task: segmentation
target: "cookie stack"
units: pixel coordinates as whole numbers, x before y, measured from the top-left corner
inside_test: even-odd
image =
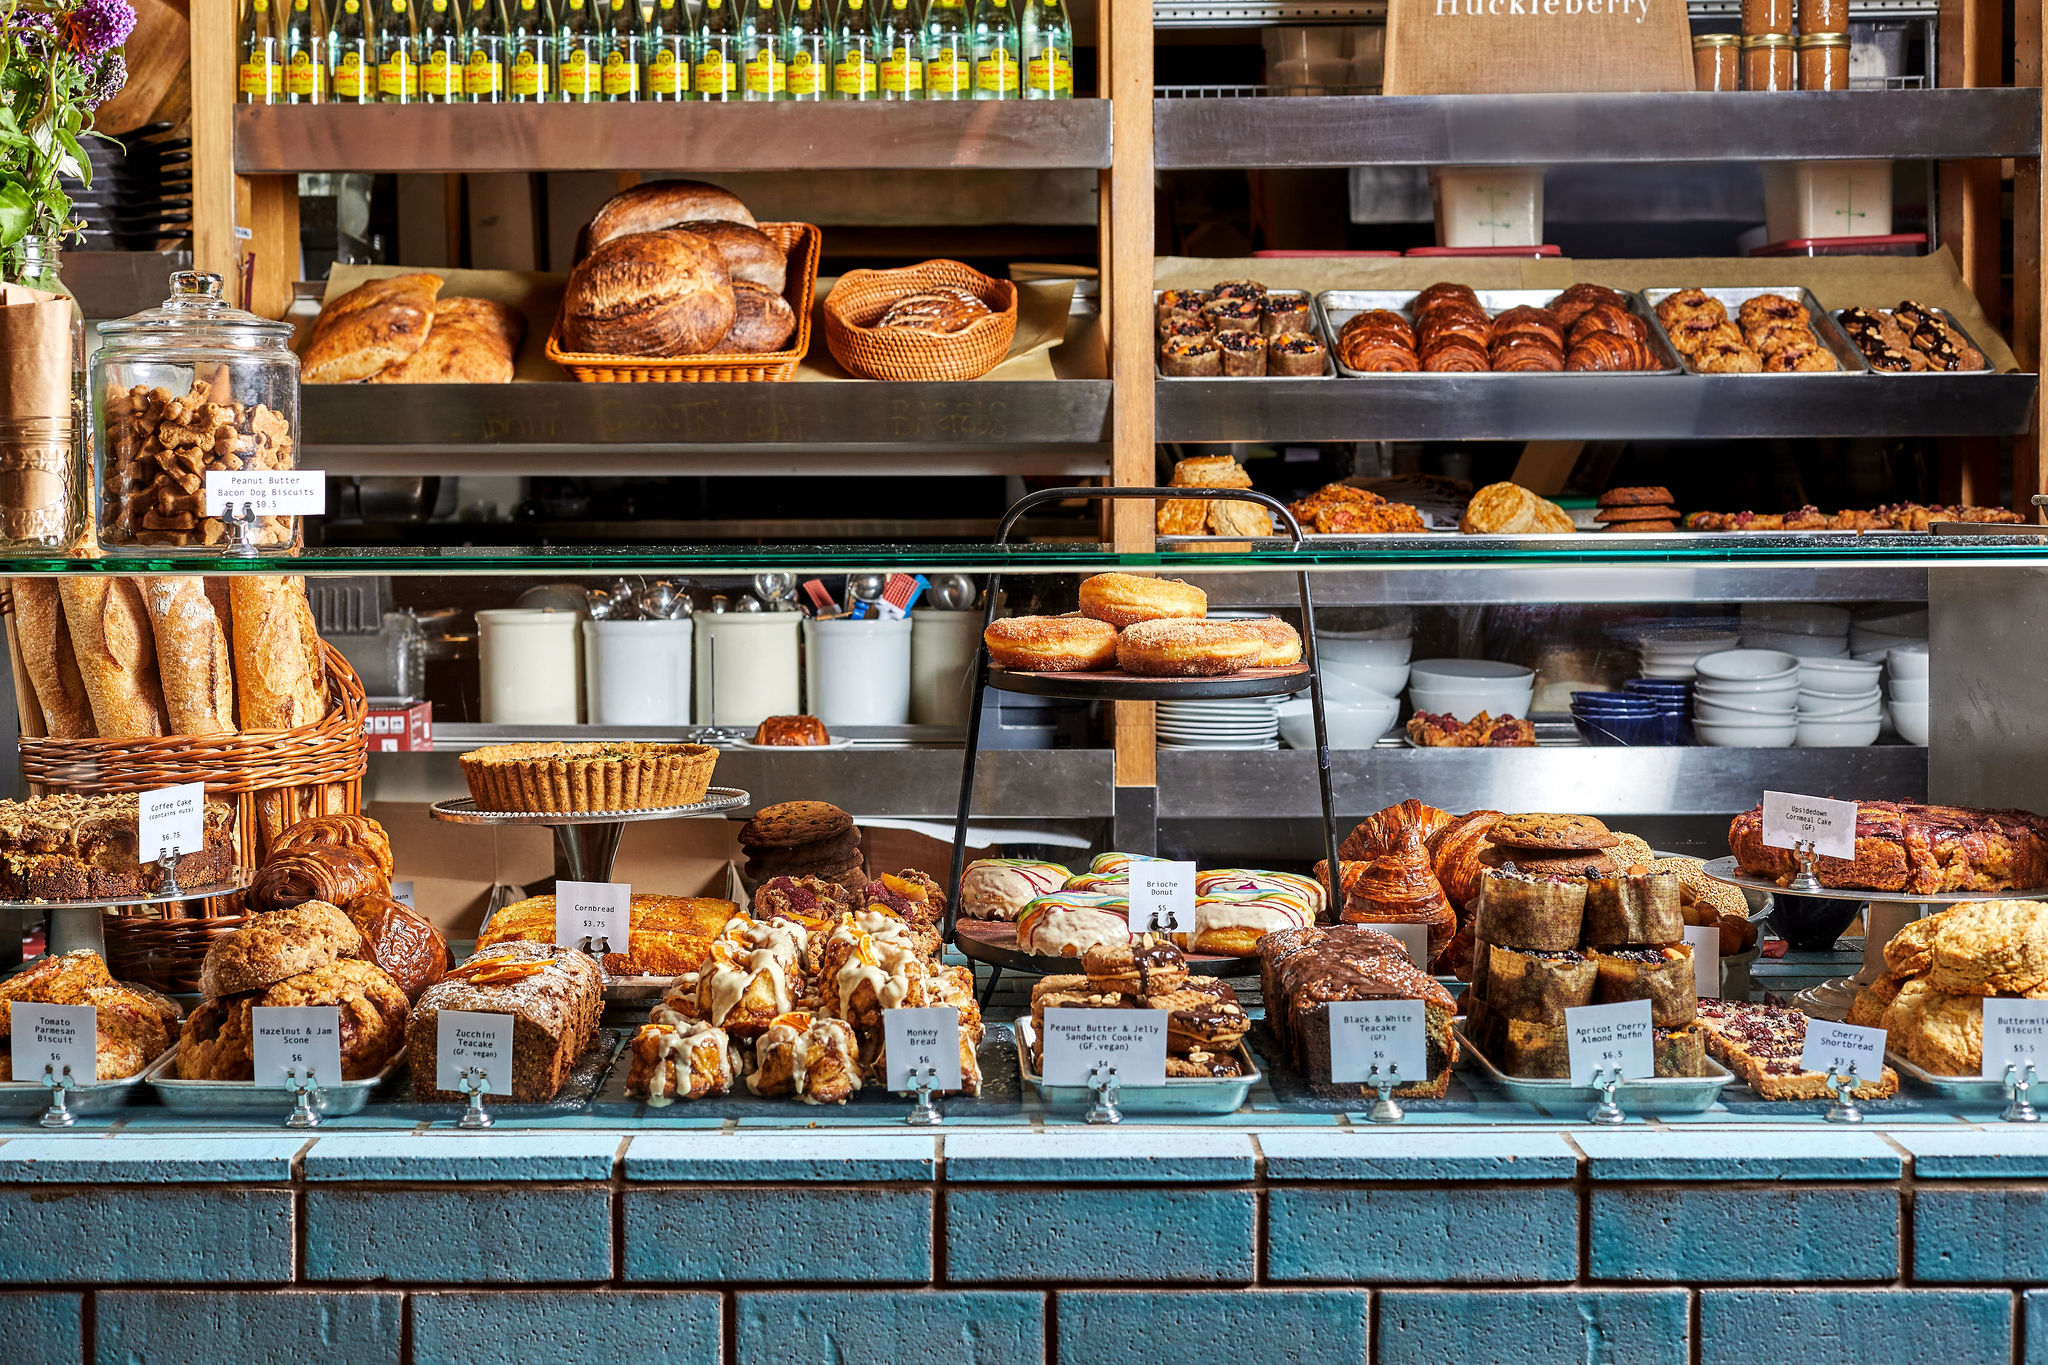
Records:
[[[1599,495],[1595,520],[1610,532],[1648,533],[1671,532],[1679,529],[1680,517],[1669,489],[1661,486],[1610,488]]]
[[[1155,520],[1159,535],[1220,535],[1267,536],[1273,533],[1272,513],[1257,503],[1201,499],[1173,499],[1160,502]],[[1252,481],[1245,468],[1229,455],[1187,457],[1176,462],[1169,486],[1188,488],[1252,488]]]
[[[1168,1010],[1166,1077],[1171,1078],[1227,1078],[1245,1074],[1240,1043],[1251,1023],[1231,987],[1218,979],[1189,975],[1181,950],[1149,933],[1125,944],[1089,947],[1082,959],[1084,974],[1047,976],[1035,983],[1032,994],[1031,1065],[1042,1073],[1045,1010],[1055,1008]]]
[[[777,877],[810,878],[837,883],[859,893],[867,886],[861,832],[846,812],[829,802],[795,801],[765,807],[742,827],[737,838],[748,859],[741,870],[749,889]]]

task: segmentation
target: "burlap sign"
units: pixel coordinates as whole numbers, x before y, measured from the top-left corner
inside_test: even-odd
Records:
[[[1686,0],[1389,0],[1383,91],[1388,95],[1690,90],[1694,88]]]

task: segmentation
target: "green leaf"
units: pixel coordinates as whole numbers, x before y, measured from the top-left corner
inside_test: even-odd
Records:
[[[34,218],[35,205],[28,193],[19,184],[5,183],[0,185],[0,246],[12,245],[26,235]]]

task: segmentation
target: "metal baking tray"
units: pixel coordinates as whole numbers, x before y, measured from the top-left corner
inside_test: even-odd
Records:
[[[1918,372],[1903,372],[1878,370],[1864,361],[1870,373],[1890,379],[1922,379],[1932,375],[1981,374],[1992,372],[1989,354],[1959,322],[1949,310],[1929,306],[1929,310],[1937,315],[1981,355],[1985,355],[1985,365],[1972,369],[1950,371],[1926,370]],[[1870,311],[1892,316],[1894,309],[1874,309]],[[1838,323],[1843,310],[1835,310],[1829,316]]]
[[[204,1116],[245,1116],[253,1113],[276,1117],[280,1122],[295,1109],[297,1095],[281,1087],[258,1086],[253,1082],[183,1080],[172,1074],[178,1050],[175,1046],[143,1073],[164,1107],[175,1112]],[[402,1048],[375,1077],[321,1086],[310,1106],[321,1116],[341,1116],[359,1113],[367,1106],[374,1091],[406,1063]]]
[[[1820,341],[1836,358],[1841,368],[1835,372],[1793,372],[1769,375],[1774,379],[1828,380],[1870,373],[1858,347],[1843,333],[1809,290],[1802,286],[1760,286],[1726,287],[1681,286],[1642,290],[1642,297],[1650,307],[1653,324],[1659,336],[1677,353],[1661,321],[1655,317],[1655,307],[1666,298],[1687,288],[1700,288],[1701,292],[1723,304],[1731,322],[1740,330],[1738,311],[1741,304],[1755,297],[1771,294],[1797,299],[1807,311],[1809,322]],[[1688,372],[1702,375],[1687,364]],[[1737,376],[1748,379],[1756,376]]]
[[[129,1103],[133,1099],[136,1087],[163,1059],[175,1054],[175,1045],[162,1056],[129,1077],[77,1086],[69,1092],[65,1106],[75,1116],[88,1116],[109,1111]],[[52,1092],[39,1082],[0,1081],[0,1116],[23,1118],[38,1118],[52,1106]]]
[[[1159,380],[1172,383],[1229,381],[1236,382],[1256,382],[1260,379],[1304,380],[1317,378],[1332,379],[1337,372],[1331,338],[1321,326],[1320,310],[1316,306],[1313,296],[1306,290],[1284,289],[1269,290],[1269,294],[1300,294],[1309,299],[1312,334],[1324,344],[1326,354],[1323,372],[1317,376],[1233,376],[1220,374],[1215,376],[1176,376],[1166,374],[1160,362],[1162,343],[1157,335],[1157,303],[1162,290],[1154,290],[1155,309],[1153,331],[1156,376]]]
[[[1948,1100],[1959,1103],[2003,1106],[2010,1098],[2003,1080],[1989,1080],[1974,1076],[1946,1076],[1928,1072],[1888,1048],[1885,1061],[1902,1076],[1934,1091]],[[2048,1096],[2048,1088],[2042,1093]]]
[[[1705,1112],[1717,1103],[1723,1090],[1736,1077],[1709,1054],[1706,1058],[1707,1074],[1699,1077],[1672,1077],[1624,1080],[1616,1089],[1615,1101],[1628,1115],[1687,1114]],[[1555,1117],[1581,1117],[1602,1098],[1601,1089],[1569,1080],[1520,1078],[1503,1073],[1467,1038],[1462,1015],[1452,1023],[1461,1045],[1461,1065],[1468,1056],[1487,1079],[1511,1099],[1527,1103]]]
[[[1233,1049],[1247,1073],[1235,1078],[1167,1078],[1161,1086],[1121,1086],[1117,1105],[1126,1116],[1195,1115],[1229,1115],[1242,1108],[1252,1087],[1265,1079],[1242,1040]],[[1089,1109],[1095,1104],[1095,1092],[1087,1086],[1052,1086],[1045,1083],[1041,1075],[1032,1069],[1029,1044],[1033,1036],[1030,1018],[1022,1016],[1010,1025],[1021,1077],[1047,1107],[1060,1110]]]
[[[632,1006],[651,1006],[661,1004],[679,978],[672,976],[615,976],[607,974],[604,989],[604,999],[607,1005]]]
[[[1647,324],[1650,350],[1657,367],[1634,371],[1574,371],[1456,372],[1456,378],[1475,379],[1494,377],[1548,379],[1561,376],[1619,378],[1649,375],[1671,375],[1683,373],[1679,359],[1643,298],[1632,291],[1615,291],[1622,294],[1631,310]],[[1384,309],[1397,312],[1413,323],[1411,305],[1421,290],[1329,290],[1316,295],[1316,307],[1334,359],[1336,352],[1335,342],[1345,322],[1363,311]],[[1564,291],[1544,289],[1482,289],[1474,291],[1489,318],[1514,307],[1546,308]],[[1386,372],[1355,371],[1338,363],[1338,372],[1346,377],[1379,380],[1388,377]],[[1450,373],[1419,371],[1394,373],[1401,375]]]

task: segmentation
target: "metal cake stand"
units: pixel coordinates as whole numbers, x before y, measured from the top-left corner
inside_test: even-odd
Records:
[[[609,882],[624,824],[715,815],[750,805],[752,797],[742,789],[713,786],[702,801],[686,805],[603,812],[498,812],[478,809],[473,797],[437,802],[430,808],[433,818],[462,825],[539,826],[554,830],[559,874],[563,880]]]
[[[72,951],[89,950],[105,959],[107,953],[103,921],[104,910],[176,903],[232,894],[247,888],[251,879],[248,870],[237,867],[225,881],[198,888],[182,888],[171,876],[170,889],[149,896],[87,899],[71,901],[30,900],[20,901],[0,901],[0,912],[21,911],[48,916],[47,954],[53,956]]]
[[[1826,899],[1866,902],[1864,963],[1857,974],[1825,982],[1798,993],[1793,1002],[1807,1015],[1837,1022],[1845,1018],[1859,993],[1889,972],[1882,950],[1892,937],[1930,908],[1965,902],[2001,899],[2037,899],[2048,895],[2048,888],[1916,895],[1862,889],[1822,887],[1812,875],[1815,859],[1808,849],[1794,850],[1802,872],[1788,885],[1739,873],[1733,855],[1707,861],[1701,870],[1714,879],[1744,889]]]

